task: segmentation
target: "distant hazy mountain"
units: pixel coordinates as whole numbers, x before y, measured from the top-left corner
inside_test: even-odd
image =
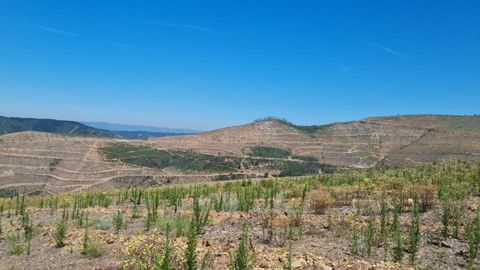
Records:
[[[165,129],[149,127],[145,127],[146,129],[155,130],[167,130],[165,131],[146,131],[140,126],[126,126],[124,127],[130,130],[121,130],[122,125],[109,124],[93,126],[74,121],[70,121],[49,119],[24,118],[12,117],[6,117],[0,116],[0,135],[11,133],[26,131],[34,131],[79,136],[87,136],[124,139],[144,139],[193,133],[188,130]]]
[[[202,131],[188,129],[178,129],[162,127],[145,126],[139,125],[132,125],[112,123],[102,122],[82,121],[82,123],[91,127],[108,130],[115,131],[141,132],[157,133],[176,134],[187,134],[198,133]]]
[[[170,136],[180,135],[182,134],[173,133],[157,132],[137,131],[111,131],[114,133],[120,138],[125,139],[130,139],[141,140],[151,138],[155,138],[159,137]]]
[[[26,131],[33,131],[53,133],[70,135],[85,136],[107,137],[111,138],[120,137],[112,131],[94,128],[75,121],[69,121],[49,119],[22,118],[14,117],[6,117],[0,116],[0,134],[5,134]]]

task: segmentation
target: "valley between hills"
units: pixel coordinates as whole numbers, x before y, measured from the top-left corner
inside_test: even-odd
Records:
[[[145,140],[129,140],[112,138],[101,136],[76,136],[69,133],[53,133],[30,131],[15,132],[0,136],[0,190],[6,194],[17,191],[40,194],[103,190],[134,186],[149,186],[173,183],[194,183],[237,179],[309,175],[351,168],[361,169],[379,167],[411,166],[426,163],[460,160],[480,160],[480,116],[411,115],[369,118],[364,120],[315,126],[298,126],[283,120],[269,118],[242,125],[196,134],[159,137]],[[90,134],[96,134],[94,129]]]
[[[0,269],[149,269],[258,269],[477,269],[479,265],[480,237],[480,118],[475,116],[412,115],[370,118],[358,121],[316,126],[299,126],[280,119],[267,118],[248,124],[196,134],[155,137],[141,140],[121,139],[105,130],[97,130],[78,123],[54,120],[0,121],[0,130],[7,134],[0,137]]]

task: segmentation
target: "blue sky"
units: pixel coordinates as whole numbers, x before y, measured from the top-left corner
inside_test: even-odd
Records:
[[[367,116],[422,113],[449,114],[474,114],[480,111],[480,1],[261,1],[144,1],[84,0],[80,1],[50,0],[39,1],[1,0],[0,5],[0,114],[10,116],[24,116],[111,122],[200,129],[210,129],[249,122],[259,117],[278,116],[299,124],[314,124],[361,119]]]

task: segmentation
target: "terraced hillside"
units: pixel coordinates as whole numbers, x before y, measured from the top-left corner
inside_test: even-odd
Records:
[[[305,168],[300,165],[311,162],[297,159],[287,161],[266,159],[262,161],[251,159],[245,160],[233,157],[226,157],[206,155],[189,152],[168,151],[155,149],[141,141],[125,141],[101,138],[93,138],[65,136],[54,134],[34,132],[22,132],[5,135],[0,137],[0,195],[16,191],[53,193],[74,192],[88,190],[104,190],[135,185],[155,185],[167,183],[202,182],[213,180],[224,180],[251,177],[249,178],[264,177],[266,172],[270,171],[289,170],[294,172],[298,175],[305,173]],[[309,166],[309,169],[316,173],[320,167]]]
[[[427,115],[371,118],[355,122],[339,123],[322,126],[299,127],[287,122],[278,120],[266,120],[200,134],[157,138],[144,141],[129,141],[107,138],[79,137],[37,132],[21,132],[0,136],[0,192],[6,193],[16,190],[37,191],[51,193],[98,190],[135,185],[150,185],[166,183],[198,182],[270,176],[292,176],[329,171],[332,167],[345,167],[364,168],[379,165],[410,165],[427,162],[480,159],[480,117],[440,116]]]
[[[258,145],[275,147],[290,150],[294,155],[312,157],[316,158],[322,163],[339,166],[364,168],[374,166],[380,163],[390,165],[399,165],[456,159],[480,159],[480,116],[454,116],[414,115],[408,116],[371,118],[355,122],[337,123],[328,125],[303,127],[279,120],[270,120],[258,121],[251,124],[233,127],[196,135],[158,138],[150,140],[156,147],[174,149],[192,149],[203,153],[242,156],[248,155],[252,148]]]
[[[123,186],[160,184],[164,182],[179,182],[184,180],[184,174],[174,174],[142,167],[125,165],[119,162],[107,161],[99,154],[99,148],[112,141],[108,139],[73,137],[45,133],[29,132],[23,132],[2,136],[0,142],[0,189],[13,189],[31,191],[39,190],[49,193],[58,193],[70,191],[78,191],[94,189],[100,190]],[[198,176],[189,174],[188,181],[204,181],[208,175]]]

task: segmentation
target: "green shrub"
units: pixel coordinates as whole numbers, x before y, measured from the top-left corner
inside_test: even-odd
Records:
[[[157,261],[155,267],[156,269],[161,270],[168,270],[173,269],[172,260],[172,249],[170,241],[170,227],[168,224],[166,230],[165,234],[166,236],[164,250],[163,258],[160,260],[156,259]]]
[[[254,268],[255,264],[256,257],[254,252],[250,252],[248,249],[248,228],[245,223],[243,231],[239,245],[236,250],[230,253],[230,270],[250,270]]]
[[[197,227],[197,234],[200,234],[203,227],[204,226],[205,226],[208,221],[210,210],[209,206],[205,205],[201,206],[200,203],[198,196],[195,196],[193,199],[192,209],[194,214],[195,223]]]
[[[190,224],[188,234],[187,242],[187,246],[185,252],[185,264],[184,269],[191,270],[196,270],[197,268],[197,257],[196,253],[197,243],[197,226],[195,223],[195,218],[192,218]]]
[[[96,258],[101,257],[104,253],[104,249],[100,241],[95,237],[91,236],[88,236],[83,239],[86,239],[84,245],[82,252],[83,255],[89,258]]]
[[[30,255],[31,249],[31,241],[33,238],[33,224],[31,218],[29,218],[26,225],[24,227],[25,242],[27,243],[27,255]]]
[[[185,228],[187,227],[188,223],[188,218],[180,216],[175,216],[174,222],[175,226],[175,235],[176,237],[180,237],[185,235]]]
[[[352,254],[358,255],[360,250],[359,239],[359,235],[358,228],[354,225],[352,228],[352,230],[350,240],[351,243],[350,244]]]
[[[392,251],[393,253],[393,258],[395,262],[401,262],[403,258],[404,254],[403,245],[403,239],[402,234],[400,229],[399,229],[395,231],[393,237],[394,235],[395,246],[394,246]]]
[[[470,222],[466,223],[465,230],[465,234],[466,240],[468,247],[468,259],[470,263],[473,263],[474,261],[477,257],[480,246],[480,214],[476,214],[478,215]]]
[[[401,262],[403,258],[404,254],[404,250],[403,243],[404,242],[401,227],[400,217],[403,211],[403,198],[401,195],[400,197],[395,199],[395,201],[393,215],[392,232],[395,245],[392,249],[393,254],[393,258],[395,262]]]
[[[123,225],[123,215],[121,211],[117,211],[113,216],[113,220],[115,232],[115,234],[118,234],[121,229]]]
[[[56,245],[57,248],[61,248],[61,247],[65,246],[66,233],[67,227],[66,221],[64,219],[60,219],[62,220],[58,221],[55,227],[55,230],[53,235]]]
[[[17,233],[12,233],[14,232],[10,233],[6,236],[6,242],[7,248],[10,254],[13,255],[19,255],[23,253],[25,248],[24,245],[24,244],[21,240],[20,235]]]
[[[112,225],[112,220],[108,217],[104,217],[100,216],[100,217],[93,219],[92,219],[91,223],[94,224],[94,228],[101,230],[107,231],[107,230],[111,229]]]
[[[368,256],[371,256],[372,248],[374,245],[375,225],[375,216],[373,213],[373,211],[369,211],[371,212],[368,223],[366,229],[364,233],[365,248]]]
[[[409,232],[410,240],[410,260],[412,265],[414,264],[417,252],[418,252],[418,247],[420,240],[420,214],[421,204],[417,197],[416,199],[415,197],[413,208],[411,214],[410,234]]]
[[[174,248],[172,242],[161,237],[160,235],[152,233],[153,234],[141,234],[130,237],[128,241],[125,243],[125,247],[123,250],[123,254],[122,269],[153,269],[157,270],[164,269],[185,269],[184,266],[183,256],[177,247]]]
[[[449,224],[451,216],[451,206],[448,198],[446,198],[443,200],[442,207],[442,224],[443,226],[442,231],[442,235],[445,237],[447,237],[449,232]]]

